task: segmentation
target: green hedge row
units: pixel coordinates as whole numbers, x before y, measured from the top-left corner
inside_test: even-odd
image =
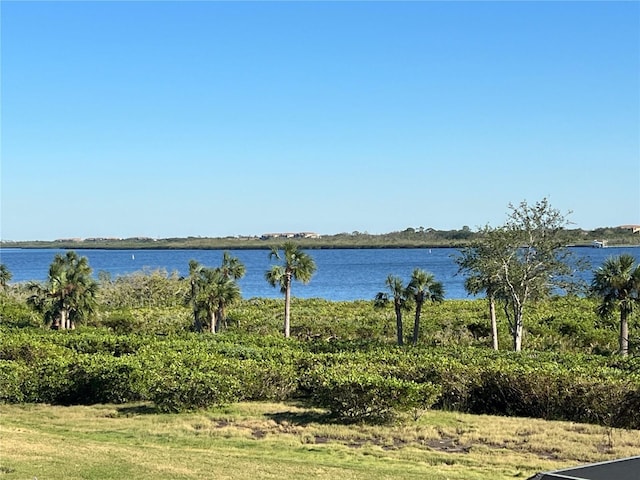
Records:
[[[462,348],[401,348],[368,342],[300,342],[269,336],[241,337],[230,335],[187,335],[180,337],[117,335],[94,331],[60,333],[22,330],[18,332],[8,332],[0,338],[0,401],[64,404],[119,403],[138,400],[151,400],[162,411],[172,412],[202,408],[244,400],[269,400],[304,399],[342,419],[379,421],[389,419],[401,412],[418,413],[431,407],[478,413],[525,416],[598,423],[617,427],[640,428],[640,359],[569,354],[495,352],[484,349]]]

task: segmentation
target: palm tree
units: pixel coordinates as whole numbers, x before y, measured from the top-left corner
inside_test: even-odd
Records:
[[[454,260],[459,266],[458,273],[467,273],[464,285],[466,292],[474,296],[484,293],[488,301],[492,336],[493,350],[499,350],[496,311],[496,299],[507,296],[501,294],[504,287],[502,280],[502,266],[497,252],[501,250],[504,245],[496,241],[492,242],[482,240],[460,250],[461,255]],[[488,238],[491,234],[486,228],[482,233]]]
[[[496,311],[496,302],[500,286],[498,279],[489,275],[483,275],[479,273],[468,275],[465,280],[464,287],[467,292],[472,295],[477,295],[484,292],[488,301],[489,307],[489,313],[491,326],[492,346],[494,350],[499,350],[498,335]]]
[[[207,312],[209,321],[209,328],[212,333],[216,333],[220,331],[220,327],[225,318],[225,312],[226,308],[241,298],[240,289],[235,280],[226,277],[220,268],[210,269],[203,268],[201,272],[201,280],[199,295],[200,303]]]
[[[230,278],[234,280],[238,280],[244,276],[246,271],[245,265],[236,257],[233,257],[227,250],[223,254],[222,264],[220,268],[222,273],[226,278]]]
[[[246,270],[245,265],[236,257],[232,256],[230,252],[226,251],[223,254],[222,264],[219,269],[224,278],[232,281],[237,286],[236,281],[244,277]],[[224,321],[226,329],[226,318],[224,315],[224,308],[221,313],[220,321]]]
[[[198,301],[198,292],[200,276],[203,268],[196,260],[189,260],[189,274],[190,290],[186,297],[186,304],[190,304],[192,307],[194,323],[193,325],[196,332],[202,332],[202,323],[200,319]]]
[[[47,283],[43,286],[37,283],[29,283],[29,289],[33,292],[27,301],[38,310],[45,314],[45,320],[51,321],[53,329],[73,329],[77,323],[93,313],[96,303],[95,299],[98,287],[97,283],[91,276],[92,270],[89,265],[87,257],[80,257],[73,251],[69,251],[65,255],[57,254],[50,266]]]
[[[402,311],[408,308],[408,303],[410,299],[407,295],[407,290],[404,286],[401,278],[390,274],[385,281],[388,291],[386,292],[379,292],[374,299],[374,307],[379,308],[383,308],[384,307],[393,300],[394,311],[396,316],[397,338],[397,342],[399,346],[403,346],[403,324]]]
[[[611,257],[606,260],[601,267],[596,270],[591,285],[591,291],[602,300],[596,311],[601,318],[605,318],[611,315],[618,308],[620,315],[619,348],[620,355],[627,356],[629,346],[628,317],[633,311],[634,304],[640,303],[640,265],[634,265],[635,259],[631,254],[623,254],[616,257]]]
[[[282,247],[282,256],[277,247],[272,248],[268,258],[282,261],[282,264],[272,266],[269,270],[265,272],[265,280],[273,287],[279,285],[281,293],[285,294],[285,307],[284,334],[286,338],[290,337],[290,314],[291,292],[291,284],[293,280],[298,280],[305,284],[309,282],[316,270],[316,265],[312,257],[301,250],[297,245],[292,242],[286,242]]]
[[[8,268],[7,268],[5,264],[0,264],[0,286],[4,289],[6,289],[8,282],[12,279],[12,275]]]
[[[185,299],[187,304],[192,305],[194,321],[194,329],[202,332],[203,324],[201,317],[201,312],[206,311],[209,322],[210,331],[215,333],[220,330],[221,322],[225,321],[225,311],[226,307],[240,298],[240,289],[236,281],[244,275],[246,269],[237,257],[233,257],[230,253],[225,251],[223,257],[221,266],[213,269],[204,267],[194,260],[189,261],[189,272],[190,290]]]
[[[407,287],[407,296],[412,297],[415,302],[415,313],[413,335],[412,341],[413,345],[417,345],[419,334],[420,318],[423,305],[426,301],[439,303],[444,301],[444,291],[443,284],[435,280],[434,275],[416,267],[413,272],[409,283]]]

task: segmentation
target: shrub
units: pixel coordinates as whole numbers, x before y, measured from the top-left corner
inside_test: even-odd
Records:
[[[176,369],[163,375],[156,377],[149,388],[149,397],[155,404],[160,411],[174,413],[212,407],[227,404],[239,400],[242,386],[238,379],[231,376],[212,371],[196,371],[185,369]]]
[[[142,369],[139,359],[130,356],[118,357],[102,354],[77,357],[76,361],[69,365],[69,374],[74,387],[64,399],[64,403],[77,404],[114,403],[122,403],[143,399]]]
[[[23,380],[29,376],[29,368],[22,363],[10,360],[0,360],[0,403],[19,403],[25,401],[24,387]]]
[[[42,319],[27,305],[25,301],[15,296],[0,292],[0,323],[3,327],[14,328],[36,327],[42,324]]]
[[[341,419],[356,421],[384,422],[392,419],[399,413],[413,410],[415,415],[420,411],[431,407],[435,402],[439,393],[439,388],[430,383],[417,383],[392,377],[386,377],[377,373],[368,373],[364,371],[355,371],[351,368],[334,367],[316,369],[307,381],[312,392],[312,401],[319,407],[328,409],[331,414]]]
[[[70,399],[74,398],[74,383],[71,374],[70,366],[74,360],[70,354],[69,356],[53,356],[40,363],[31,366],[30,371],[31,375],[23,382],[25,394],[25,401],[35,403],[68,404]]]
[[[243,360],[239,366],[238,376],[243,386],[241,396],[243,400],[264,400],[281,401],[291,397],[297,391],[298,383],[298,372],[293,363],[284,363],[280,361],[272,360],[265,360],[261,361],[251,360]]]

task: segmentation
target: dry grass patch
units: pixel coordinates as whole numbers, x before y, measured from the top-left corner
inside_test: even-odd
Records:
[[[410,419],[388,426],[356,424],[344,425],[329,422],[323,411],[294,404],[270,403],[239,403],[226,408],[187,414],[157,414],[147,405],[71,407],[55,407],[43,405],[1,406],[0,443],[0,479],[49,478],[81,479],[214,479],[255,480],[259,478],[296,479],[303,478],[334,479],[338,477],[367,480],[384,479],[410,479],[457,480],[526,478],[539,471],[633,455],[640,451],[640,431],[608,430],[598,426],[527,419],[468,415],[436,411],[427,412],[417,422]]]

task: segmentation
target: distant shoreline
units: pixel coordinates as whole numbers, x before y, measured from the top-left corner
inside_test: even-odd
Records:
[[[302,248],[311,250],[318,249],[416,249],[462,248],[470,245],[473,239],[457,240],[434,239],[421,241],[412,239],[388,238],[379,238],[337,239],[328,237],[316,239],[272,239],[268,240],[212,239],[180,239],[144,241],[116,240],[102,242],[90,241],[38,241],[0,242],[0,249],[50,249],[73,250],[268,250],[287,241],[293,241]],[[619,247],[640,247],[637,236],[633,240],[621,239],[617,241],[609,241],[605,249]],[[591,240],[584,240],[579,242],[571,241],[566,242],[566,247],[585,248],[594,248]]]
[[[381,234],[372,234],[357,231],[330,235],[320,235],[313,232],[283,233],[270,233],[257,236],[198,237],[191,236],[157,239],[146,237],[114,238],[67,238],[50,241],[39,240],[31,241],[12,241],[0,240],[0,248],[51,249],[72,249],[157,250],[196,250],[200,249],[223,250],[268,249],[290,241],[305,249],[373,249],[396,248],[460,248],[471,245],[482,234],[465,227],[459,230],[441,230],[419,227],[418,229],[410,228],[400,231]],[[593,247],[594,243],[605,243],[606,247],[633,247],[640,246],[640,232],[625,226],[589,230],[575,229],[561,231],[559,241],[570,247]]]

